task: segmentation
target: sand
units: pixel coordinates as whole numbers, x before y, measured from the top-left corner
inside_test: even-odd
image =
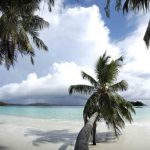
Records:
[[[42,119],[36,119],[19,117],[9,116],[0,115],[0,150],[73,150],[74,145],[76,137],[78,133],[83,125],[83,122],[73,121],[54,120]],[[146,120],[139,122],[133,122],[132,125],[127,124],[125,130],[122,131],[122,135],[117,140],[113,135],[112,131],[107,129],[104,123],[98,124],[97,131],[97,145],[95,146],[90,145],[90,150],[146,150],[150,150],[150,121]]]

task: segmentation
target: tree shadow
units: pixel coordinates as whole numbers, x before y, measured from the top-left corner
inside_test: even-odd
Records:
[[[100,132],[102,133],[97,133],[97,138],[96,136],[97,142],[98,143],[112,143],[116,142],[117,138],[118,139],[115,134],[114,132]],[[119,136],[120,136],[120,135],[119,134]]]
[[[67,130],[61,130],[45,131],[32,129],[28,129],[26,134],[24,135],[27,136],[36,136],[37,138],[32,141],[32,144],[35,146],[40,146],[40,144],[49,142],[52,143],[64,143],[57,149],[60,150],[65,150],[70,146],[74,146],[78,133],[71,133]],[[109,143],[116,142],[116,138],[117,139],[114,133],[115,132],[100,132],[102,133],[97,133],[96,142],[99,143]]]
[[[0,150],[9,150],[9,148],[5,146],[0,145]]]
[[[0,125],[7,124],[4,122],[0,122]]]
[[[37,136],[37,138],[32,141],[32,144],[35,146],[40,146],[40,144],[49,142],[52,143],[63,143],[59,149],[57,150],[66,150],[69,146],[73,146],[74,144],[78,133],[71,133],[67,131],[69,130],[61,130],[45,131],[37,130],[33,129],[35,130],[30,129],[30,131],[29,129],[25,135],[26,136]]]

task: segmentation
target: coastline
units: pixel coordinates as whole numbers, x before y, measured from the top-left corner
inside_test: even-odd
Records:
[[[48,149],[57,150],[73,150],[77,134],[83,126],[83,122],[77,121],[70,121],[58,120],[30,118],[22,117],[9,116],[5,115],[0,115],[0,148],[4,150],[6,149],[15,150],[29,150],[27,149],[36,150],[50,150]],[[127,124],[125,128],[122,132],[122,135],[117,140],[113,135],[111,131],[107,129],[104,123],[99,123],[97,127],[97,141],[98,141],[96,146],[89,146],[91,150],[99,150],[97,149],[106,150],[135,150],[149,150],[150,145],[149,141],[150,133],[150,120],[145,120],[145,122],[141,121],[142,122],[133,122],[131,125]]]
[[[64,149],[64,145],[66,148],[73,149],[74,143],[78,132],[83,125],[83,122],[73,121],[75,122],[69,121],[60,120],[42,119],[21,117],[2,115],[0,115],[0,149],[20,150],[29,150],[27,149],[36,150],[47,150],[51,149],[53,150]]]

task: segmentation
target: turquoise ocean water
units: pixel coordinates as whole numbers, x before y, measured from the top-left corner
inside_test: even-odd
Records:
[[[44,119],[49,119],[66,120],[75,120],[82,121],[82,118],[83,106],[37,106],[4,106],[0,107],[0,115],[7,115],[21,117],[37,118]],[[137,121],[140,120],[150,120],[150,107],[144,107],[140,108],[135,108],[136,112],[136,115],[133,115],[133,119]]]

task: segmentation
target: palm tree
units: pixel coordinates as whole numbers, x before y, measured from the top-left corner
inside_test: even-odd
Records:
[[[48,6],[50,12],[52,10],[52,6],[54,6],[55,0],[11,0],[11,5],[13,3],[17,5],[18,7],[24,5],[28,4],[28,7],[30,5],[31,6],[35,6],[35,5],[39,7],[39,6],[41,3],[42,2],[46,3]],[[1,0],[0,3],[0,7],[4,7],[4,5],[6,9],[8,4],[9,5],[10,4],[9,0]],[[27,10],[30,11],[30,9]]]
[[[15,61],[17,61],[17,57],[19,53],[23,56],[24,55],[28,55],[31,57],[31,61],[33,64],[34,49],[32,44],[31,43],[31,39],[38,49],[41,49],[48,50],[47,46],[44,43],[39,37],[39,31],[45,27],[49,27],[49,23],[42,18],[37,15],[34,15],[35,11],[39,9],[39,0],[29,0],[25,1],[21,0],[3,0],[5,1],[0,1],[0,14],[1,12],[0,21],[0,30],[1,28],[0,37],[0,64],[4,64],[4,62],[7,69],[9,69],[11,65],[12,66],[13,66]],[[54,0],[49,0],[50,3]]]
[[[116,3],[115,4],[115,9],[118,11],[123,10],[123,13],[127,12],[125,13],[127,13],[131,11],[142,11],[140,10],[147,12],[149,11],[150,7],[150,0],[117,0],[113,1],[113,3],[112,2],[111,0],[106,0],[106,4],[104,9],[105,9],[106,16],[109,17],[110,15],[110,8],[111,6],[109,5]],[[149,21],[145,34],[143,40],[144,40],[147,47],[149,47],[150,41],[150,21]]]
[[[123,80],[117,83],[115,82],[117,78],[119,72],[119,68],[121,67],[123,61],[123,57],[121,57],[115,60],[111,60],[110,61],[111,57],[106,55],[106,51],[101,58],[100,57],[96,65],[95,74],[96,72],[96,79],[86,73],[82,71],[82,77],[90,82],[91,85],[71,85],[69,89],[69,94],[78,93],[85,94],[89,94],[90,96],[87,101],[84,108],[83,114],[84,122],[86,123],[89,118],[96,112],[98,112],[98,116],[96,120],[95,121],[93,128],[93,145],[96,145],[95,134],[96,136],[96,121],[99,121],[103,119],[106,123],[108,127],[112,127],[114,130],[116,136],[118,136],[120,132],[120,128],[121,130],[125,125],[125,120],[131,122],[132,120],[131,112],[135,112],[134,111],[132,104],[128,102],[121,96],[116,92],[120,91],[124,91],[126,90],[128,86],[127,81]]]

